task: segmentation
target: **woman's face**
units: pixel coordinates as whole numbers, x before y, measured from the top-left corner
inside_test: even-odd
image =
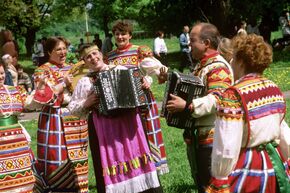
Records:
[[[98,72],[106,68],[106,64],[103,61],[102,53],[97,50],[94,50],[90,52],[84,59],[85,62],[88,66],[91,71],[95,71]]]
[[[129,42],[132,37],[129,33],[130,32],[122,32],[118,30],[116,30],[114,34],[115,41],[118,47],[119,48],[123,48],[127,46],[130,42]]]
[[[60,43],[58,43],[50,54],[49,60],[54,62],[58,64],[64,64],[66,60],[67,48],[65,43],[61,41],[58,42]]]
[[[3,67],[4,66],[0,66],[0,86],[1,88],[4,84],[5,78],[5,71]]]

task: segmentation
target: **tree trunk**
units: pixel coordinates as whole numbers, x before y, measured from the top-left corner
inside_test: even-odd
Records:
[[[26,34],[24,34],[25,39],[26,55],[26,56],[31,57],[33,52],[33,46],[35,41],[36,35],[37,30],[35,29],[28,29]]]
[[[108,37],[109,31],[108,25],[109,21],[109,17],[106,15],[104,15],[103,18],[103,29],[106,37]]]

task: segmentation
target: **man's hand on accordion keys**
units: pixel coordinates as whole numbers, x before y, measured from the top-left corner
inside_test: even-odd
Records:
[[[180,97],[176,96],[172,94],[170,94],[171,99],[168,102],[166,106],[167,110],[171,113],[175,113],[184,111],[186,106],[186,101]]]

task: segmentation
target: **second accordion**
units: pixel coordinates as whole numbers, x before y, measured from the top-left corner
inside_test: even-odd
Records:
[[[143,107],[147,105],[147,100],[146,95],[142,87],[142,77],[141,73],[139,69],[134,67],[135,68],[122,69],[118,69],[102,71],[94,74],[95,83],[94,84],[95,89],[98,94],[100,98],[98,109],[99,113],[105,115],[113,115],[117,113],[123,113],[120,110],[136,108],[137,107]]]
[[[165,117],[167,124],[174,127],[184,129],[188,129],[193,128],[195,120],[191,115],[190,111],[186,111],[175,113],[171,113],[167,111],[166,106],[171,94],[178,96],[182,98],[186,101],[187,106],[191,103],[193,98],[198,98],[204,95],[205,88],[203,83],[199,77],[191,75],[184,74],[176,72],[172,72],[168,74],[168,79],[164,95],[164,98],[162,106],[161,116]]]

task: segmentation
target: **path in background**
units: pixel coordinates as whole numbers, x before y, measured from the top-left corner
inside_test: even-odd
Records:
[[[40,112],[28,112],[23,114],[25,115],[20,117],[19,116],[19,120],[26,121],[37,119],[38,119],[39,113]],[[285,93],[284,91],[284,95],[286,99],[290,99],[290,91],[286,91]],[[157,102],[158,109],[161,109],[162,103],[163,102]]]

